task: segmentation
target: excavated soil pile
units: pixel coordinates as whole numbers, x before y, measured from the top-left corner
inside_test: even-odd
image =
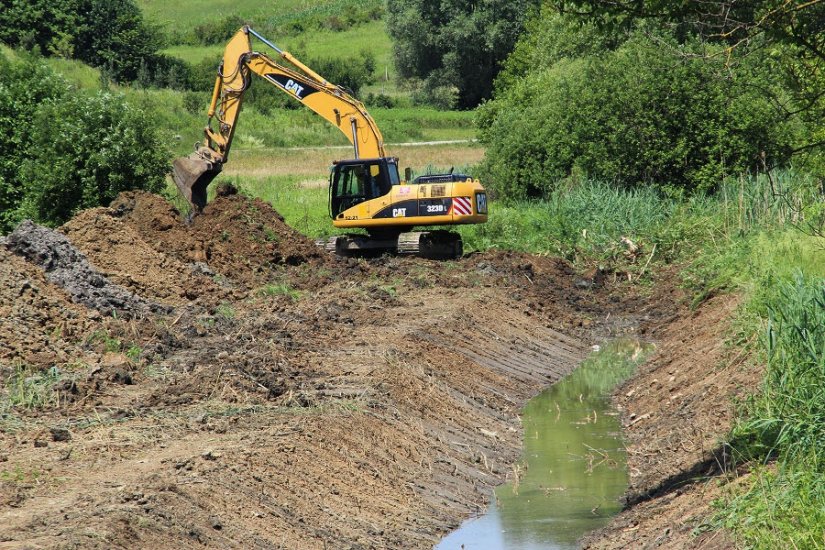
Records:
[[[95,208],[81,212],[60,228],[70,240],[107,278],[145,298],[176,306],[185,304],[202,296],[217,302],[228,299],[230,293],[215,282],[209,268],[203,264],[183,262],[174,256],[155,249],[134,228],[116,216],[114,210],[107,208]]]
[[[285,224],[283,218],[266,202],[234,194],[225,194],[216,198],[189,224],[184,223],[178,211],[161,197],[144,192],[135,191],[121,194],[110,206],[112,212],[137,233],[151,247],[160,253],[170,255],[183,263],[209,266],[206,275],[213,274],[248,289],[258,287],[270,281],[274,270],[306,263],[321,264],[328,260],[313,242]]]
[[[104,313],[130,317],[144,315],[148,313],[169,313],[169,308],[147,301],[122,287],[111,282],[90,265],[85,256],[61,233],[35,224],[26,219],[6,239],[7,248],[43,269],[49,281],[65,289],[75,302]]]
[[[9,365],[15,364],[40,368],[70,362],[82,354],[79,344],[91,329],[94,315],[86,309],[74,303],[65,292],[48,281],[40,268],[13,254],[0,243],[0,364]]]

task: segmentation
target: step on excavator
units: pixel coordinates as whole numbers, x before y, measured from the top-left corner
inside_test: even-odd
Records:
[[[329,178],[329,211],[335,228],[364,229],[367,233],[339,235],[322,242],[325,248],[340,255],[355,255],[367,252],[411,254],[432,258],[456,258],[463,254],[461,235],[446,230],[412,231],[417,226],[448,226],[486,222],[488,214],[487,195],[479,181],[465,175],[452,173],[421,176],[410,181],[408,169],[404,181],[399,174],[398,158],[386,155],[381,131],[362,103],[344,88],[329,82],[286,51],[282,50],[249,27],[244,25],[228,42],[218,72],[209,108],[204,143],[196,145],[196,151],[187,157],[176,159],[173,164],[173,180],[192,208],[192,215],[197,215],[207,204],[207,187],[221,171],[228,158],[244,95],[251,83],[252,75],[259,76],[334,125],[347,137],[354,149],[354,159],[332,161]],[[278,53],[279,60],[251,49],[251,35]]]

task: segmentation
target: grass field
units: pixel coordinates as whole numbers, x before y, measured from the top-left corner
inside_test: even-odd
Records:
[[[261,113],[254,105],[244,109],[239,121],[232,154],[240,151],[284,147],[301,147],[346,146],[348,142],[345,136],[324,120],[305,108],[291,109],[275,109],[267,114]],[[139,89],[110,83],[105,84],[110,92],[124,94],[130,102],[155,113],[158,127],[165,135],[170,150],[176,155],[188,154],[192,149],[194,143],[201,140],[209,101],[209,92],[184,92],[166,89]],[[474,113],[466,111],[441,111],[427,107],[380,108],[367,105],[388,144],[411,142],[451,140],[471,140],[475,138]],[[46,57],[45,62],[70,83],[81,90],[92,91],[101,89],[101,75],[99,70],[77,61]],[[15,58],[16,54],[8,48],[3,48],[2,53],[6,58]],[[266,86],[266,82],[260,81],[256,86]]]
[[[165,0],[136,0],[138,4],[148,18],[168,28],[192,27],[222,19],[229,16],[239,16],[245,19],[272,22],[286,21],[303,18],[320,13],[337,14],[358,3],[353,0],[263,0],[191,0],[175,2],[169,2]]]
[[[314,32],[303,35],[265,36],[269,40],[281,48],[289,51],[300,58],[355,57],[363,51],[369,51],[375,56],[378,70],[383,74],[385,67],[394,72],[391,61],[392,45],[383,21],[373,21],[351,29],[337,32],[327,30]],[[194,64],[206,59],[220,59],[225,45],[217,44],[208,46],[179,44],[168,47],[164,53]],[[265,45],[253,38],[253,48],[272,54],[271,50]]]

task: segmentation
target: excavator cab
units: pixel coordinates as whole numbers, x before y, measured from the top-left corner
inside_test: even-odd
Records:
[[[400,181],[397,158],[391,157],[383,158],[336,161],[330,169],[330,214],[333,219],[343,216],[345,211],[363,202],[389,194],[393,185],[398,185]]]

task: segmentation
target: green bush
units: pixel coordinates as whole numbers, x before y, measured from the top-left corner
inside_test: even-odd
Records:
[[[162,190],[169,157],[153,119],[144,111],[131,106],[120,96],[102,92],[92,96],[77,93],[40,61],[33,59],[10,63],[3,59],[0,63],[0,121],[7,130],[6,148],[0,163],[0,232],[7,232],[26,216],[49,226],[65,222],[78,209],[108,204],[121,191],[132,189]]]
[[[38,50],[45,55],[54,55],[78,59],[107,71],[109,77],[117,81],[131,82],[137,79],[142,64],[152,67],[152,81],[158,80],[160,84],[168,76],[171,60],[157,53],[163,42],[161,30],[146,23],[138,6],[133,0],[3,0],[0,5],[0,40],[11,46]]]
[[[20,168],[32,155],[33,130],[29,122],[33,119],[40,105],[48,99],[59,100],[68,93],[68,87],[64,80],[57,75],[42,63],[32,59],[22,62],[11,63],[0,54],[0,124],[5,130],[4,149],[0,159],[0,233],[4,233],[11,229],[20,219],[18,208],[24,196],[24,190],[19,177]]]
[[[122,97],[101,92],[92,97],[73,97],[45,103],[39,110],[32,124],[32,141],[33,153],[21,170],[25,185],[24,214],[37,220],[52,225],[63,223],[80,209],[109,204],[120,192],[137,188],[157,192],[165,188],[165,175],[168,171],[168,155],[155,128],[154,122],[145,112],[131,107]]]
[[[217,44],[225,44],[241,27],[247,23],[245,19],[235,14],[233,14],[216,21],[212,21],[198,25],[193,30],[194,36],[198,44],[206,45]]]
[[[786,163],[791,155],[796,130],[773,105],[766,89],[781,97],[782,91],[766,76],[741,68],[736,79],[726,76],[723,62],[698,58],[701,46],[683,45],[639,33],[615,49],[573,59],[562,57],[545,68],[515,79],[499,98],[484,105],[479,114],[482,141],[489,145],[484,170],[492,186],[504,197],[521,198],[546,196],[562,178],[585,176],[622,185],[655,184],[664,188],[707,191],[719,184],[727,175]]]

